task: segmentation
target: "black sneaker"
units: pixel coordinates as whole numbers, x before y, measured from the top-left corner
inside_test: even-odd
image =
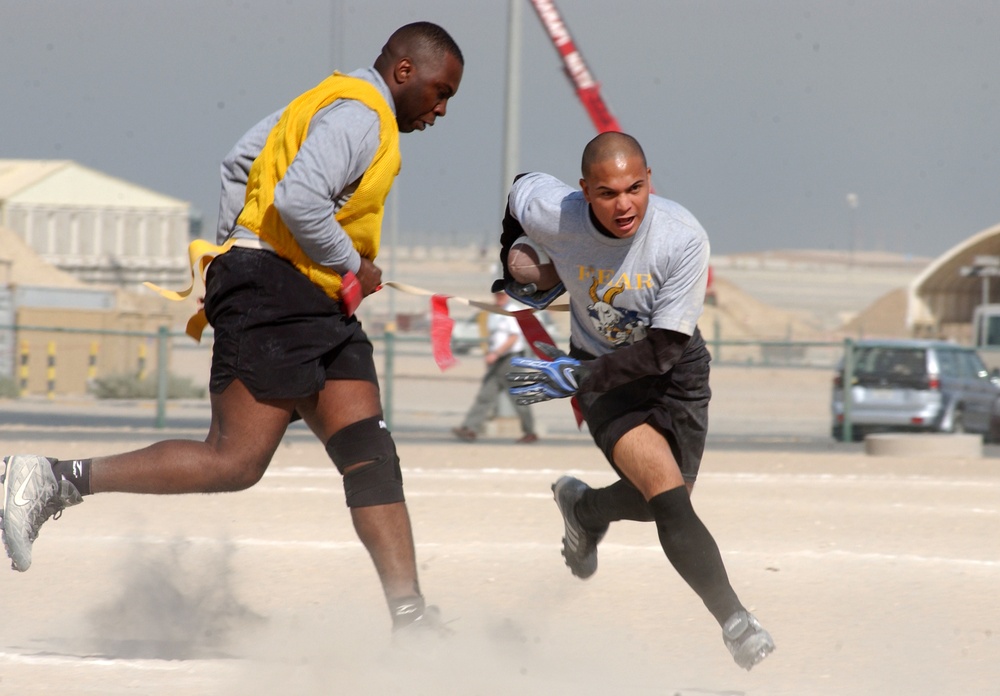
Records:
[[[553,494],[563,518],[565,531],[562,553],[567,565],[575,576],[585,580],[597,571],[597,546],[607,531],[607,525],[601,532],[594,532],[585,528],[579,521],[574,510],[576,504],[589,488],[584,482],[569,476],[563,476],[552,487]]]
[[[477,432],[467,427],[462,426],[453,428],[452,431],[453,435],[459,439],[466,442],[474,442],[477,438]]]

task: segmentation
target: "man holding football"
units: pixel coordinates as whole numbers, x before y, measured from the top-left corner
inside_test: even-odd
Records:
[[[709,398],[709,354],[697,326],[705,295],[709,254],[708,237],[698,221],[679,204],[650,194],[650,171],[640,144],[626,133],[606,132],[590,141],[583,152],[581,191],[543,173],[522,174],[512,185],[503,226],[501,259],[506,277],[495,285],[527,305],[541,309],[565,291],[571,300],[571,343],[569,356],[550,348],[550,361],[518,357],[512,363],[524,371],[510,373],[511,393],[526,404],[574,395],[593,438],[621,479],[609,487],[597,489],[566,475],[552,486],[565,525],[562,554],[574,575],[586,579],[597,570],[597,547],[612,522],[620,520],[654,521],[661,546],[671,564],[701,599],[722,628],[724,641],[739,666],[749,670],[775,649],[771,637],[745,608],[731,586],[718,546],[693,509],[690,499],[705,446]],[[561,281],[550,289],[518,280],[508,262],[512,247],[524,234],[551,259]]]

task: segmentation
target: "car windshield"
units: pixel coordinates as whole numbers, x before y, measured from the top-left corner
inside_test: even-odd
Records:
[[[855,374],[859,376],[867,375],[874,376],[918,377],[926,375],[926,350],[922,348],[903,348],[880,346],[863,346],[857,348],[855,355]]]

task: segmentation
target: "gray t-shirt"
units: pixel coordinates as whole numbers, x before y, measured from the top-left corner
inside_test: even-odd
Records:
[[[283,221],[305,253],[314,261],[339,273],[356,272],[360,267],[360,257],[346,233],[333,216],[351,197],[379,147],[379,119],[377,113],[357,100],[343,98],[318,111],[311,120],[307,137],[275,189],[274,204]],[[249,171],[285,108],[261,120],[245,134],[225,157],[221,166],[222,191],[216,241],[220,244],[230,237],[256,239],[252,232],[235,224],[243,208]],[[349,73],[373,84],[385,98],[391,109],[395,110],[393,99],[382,77],[371,67]]]
[[[589,206],[581,192],[547,174],[529,173],[513,183],[509,198],[510,214],[521,224],[526,234],[550,255],[569,295],[571,308],[571,338],[572,344],[597,357],[645,338],[647,327],[665,329],[691,336],[703,309],[710,249],[706,233],[690,212],[675,202],[651,194],[646,214],[636,234],[624,239],[610,237],[598,230],[590,219]]]

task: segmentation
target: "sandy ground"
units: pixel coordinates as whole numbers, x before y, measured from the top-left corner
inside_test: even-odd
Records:
[[[0,572],[0,694],[141,694],[230,695],[362,693],[420,694],[872,695],[1000,694],[1000,534],[1000,467],[995,459],[868,458],[859,447],[828,442],[830,370],[714,367],[710,441],[693,502],[716,539],[738,594],[773,634],[779,649],[749,674],[734,666],[712,617],[666,562],[651,524],[619,523],[600,546],[601,570],[587,582],[572,577],[559,554],[562,527],[548,486],[568,471],[597,486],[612,482],[612,474],[586,435],[576,431],[565,402],[542,403],[535,411],[543,440],[529,447],[511,444],[518,434],[511,421],[500,421],[479,444],[458,443],[449,434],[471,402],[483,367],[475,354],[442,375],[430,363],[426,348],[404,345],[395,359],[391,417],[403,465],[424,593],[442,610],[453,635],[428,641],[393,641],[373,567],[352,530],[339,479],[320,447],[302,428],[292,428],[261,483],[239,494],[169,497],[98,495],[43,528],[29,573]],[[149,402],[98,403],[69,399],[9,402],[23,415],[80,414],[81,426],[50,426],[0,422],[0,451],[76,457],[123,451],[167,437],[202,438],[209,414],[206,402],[171,403],[166,432],[141,425],[154,408]],[[914,272],[905,268],[887,281],[883,268],[859,281],[857,268],[817,275],[815,269],[768,258],[720,266],[718,275],[789,311],[823,310],[811,320],[830,327]],[[488,259],[472,264],[427,257],[389,275],[440,291],[476,297],[493,275]],[[365,302],[371,317],[423,312],[427,300],[381,293]],[[209,352],[191,347],[174,352],[173,373],[207,382]],[[787,314],[769,328],[766,313],[744,309],[739,319],[759,331],[785,332]],[[94,425],[93,415],[138,417],[139,425]]]
[[[453,441],[447,432],[472,400],[479,360],[470,357],[454,372],[433,379],[417,371],[398,383],[397,433],[425,595],[440,607],[454,634],[444,640],[393,643],[373,568],[351,527],[339,480],[319,446],[300,431],[288,435],[263,481],[245,493],[167,498],[102,494],[43,527],[29,572],[0,571],[0,694],[317,694],[340,693],[444,694],[921,695],[1000,693],[1000,609],[996,600],[1000,569],[1000,468],[994,458],[948,460],[873,458],[850,446],[781,447],[825,432],[829,375],[821,371],[716,369],[713,432],[693,502],[720,545],[734,588],[773,634],[779,649],[749,674],[735,667],[709,614],[666,562],[651,524],[619,523],[600,546],[601,570],[587,582],[572,577],[559,554],[562,526],[548,487],[561,473],[572,472],[596,486],[611,482],[611,473],[587,437],[575,431],[564,403],[538,413],[546,435],[534,446],[513,445],[514,433],[500,433],[474,445]],[[200,437],[197,432],[64,428],[47,436],[0,424],[1,449],[67,457],[116,452],[167,436]],[[740,448],[741,439],[771,446]]]

